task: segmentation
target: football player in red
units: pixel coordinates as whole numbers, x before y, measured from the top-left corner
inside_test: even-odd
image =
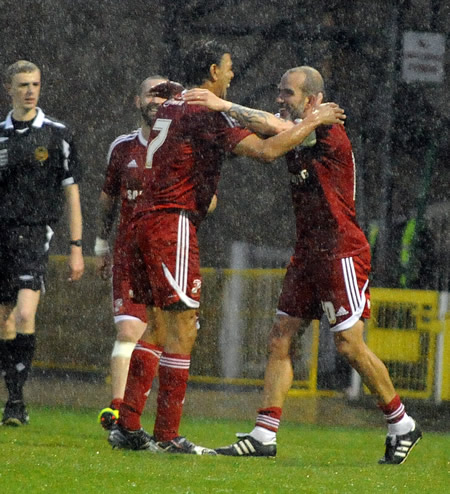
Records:
[[[255,426],[251,433],[241,435],[235,444],[215,450],[220,454],[234,456],[276,456],[276,438],[284,402],[293,380],[293,372],[290,351],[293,337],[307,327],[312,319],[320,319],[324,312],[327,316],[337,349],[361,376],[364,383],[377,398],[388,425],[385,454],[378,463],[385,464],[402,464],[422,436],[419,426],[405,411],[404,406],[395,390],[385,365],[368,347],[363,338],[364,320],[370,317],[369,277],[371,258],[369,245],[356,219],[355,204],[355,164],[351,144],[342,125],[319,126],[298,148],[286,154],[296,225],[296,239],[295,250],[288,267],[278,304],[275,321],[269,337],[269,359],[266,367],[262,408],[258,410]],[[321,74],[312,67],[303,66],[289,69],[281,79],[277,101],[280,107],[280,117],[294,122],[307,118],[316,111],[324,96],[324,84]],[[277,126],[272,115],[221,100],[203,89],[194,89],[183,96],[191,104],[205,103],[209,108],[226,112],[247,127],[270,135]],[[285,129],[286,122],[279,129]]]
[[[153,309],[151,318],[147,321],[146,305],[134,303],[130,296],[130,282],[124,269],[125,255],[125,235],[128,224],[131,220],[137,197],[142,193],[142,186],[149,135],[158,107],[172,94],[178,93],[184,88],[160,75],[151,75],[140,83],[134,103],[140,112],[140,127],[132,132],[118,137],[112,142],[107,157],[107,165],[105,181],[99,199],[100,207],[98,233],[95,245],[95,251],[99,273],[105,279],[109,279],[112,273],[114,320],[117,330],[117,334],[111,357],[111,382],[112,400],[109,406],[99,413],[99,422],[108,431],[117,420],[119,408],[123,398],[131,355],[137,343],[136,352],[145,352],[148,356],[149,364],[156,372],[164,341],[164,334],[157,322],[158,318],[158,309]],[[118,211],[120,211],[113,256],[110,251],[109,240]],[[149,322],[151,330],[146,342],[138,342]]]
[[[140,362],[139,372],[132,372],[133,356],[131,363],[124,400],[121,406],[118,426],[110,432],[109,441],[114,448],[143,449],[162,452],[196,454],[216,454],[214,450],[196,445],[178,434],[189,373],[190,356],[196,337],[196,315],[200,302],[202,280],[200,270],[197,230],[206,213],[212,197],[217,188],[223,158],[226,153],[249,156],[270,161],[282,155],[303,141],[319,124],[343,122],[343,110],[333,103],[324,105],[297,125],[266,140],[239,126],[234,121],[223,114],[198,106],[189,105],[180,98],[173,98],[161,105],[151,132],[147,155],[143,192],[138,199],[133,222],[128,231],[128,257],[134,297],[139,302],[160,307],[166,331],[166,340],[160,360],[157,411],[152,437],[141,428],[140,419],[153,377],[145,368],[145,362]],[[193,45],[186,56],[185,84],[191,86],[200,85],[223,98],[233,77],[232,60],[228,50],[215,41],[200,41]]]

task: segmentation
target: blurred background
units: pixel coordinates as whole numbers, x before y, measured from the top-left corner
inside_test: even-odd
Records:
[[[84,165],[82,200],[85,223],[85,252],[92,255],[95,233],[95,218],[109,144],[118,135],[136,128],[139,119],[132,103],[137,84],[149,74],[158,73],[182,80],[183,49],[198,37],[216,38],[228,44],[234,60],[235,75],[228,98],[242,104],[276,112],[276,85],[286,68],[306,64],[316,67],[325,76],[327,99],[338,102],[348,113],[346,126],[352,142],[358,170],[357,199],[359,220],[374,247],[374,286],[448,289],[449,217],[450,212],[448,123],[450,115],[449,85],[448,81],[450,8],[448,2],[437,0],[374,1],[342,2],[335,0],[193,0],[168,2],[161,0],[101,0],[94,2],[86,0],[0,0],[1,24],[0,70],[24,57],[42,68],[43,84],[40,106],[49,114],[73,127]],[[284,267],[295,240],[287,173],[283,159],[270,165],[243,159],[229,159],[225,165],[219,192],[219,205],[214,215],[206,220],[200,232],[203,265],[214,267]],[[62,221],[53,245],[53,253],[67,254],[67,233]],[[0,91],[0,116],[5,117],[10,105],[3,86]],[[404,231],[410,221],[415,233],[404,240]],[[409,256],[406,267],[402,256],[406,248]]]

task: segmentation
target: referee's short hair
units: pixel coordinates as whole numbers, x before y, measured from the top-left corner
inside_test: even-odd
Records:
[[[33,63],[29,61],[25,60],[18,60],[18,61],[9,66],[6,71],[5,76],[5,84],[11,84],[14,76],[19,73],[28,73],[36,71],[40,71],[39,67]]]

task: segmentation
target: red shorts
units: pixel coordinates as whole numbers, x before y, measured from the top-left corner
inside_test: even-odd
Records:
[[[194,309],[199,307],[201,291],[201,281],[199,253],[196,229],[184,211],[178,212],[153,212],[139,218],[132,223],[127,234],[127,257],[129,266],[134,302],[165,308],[180,302],[187,308]]]
[[[114,319],[116,323],[122,320],[136,318],[143,322],[147,322],[146,306],[135,302],[131,297],[132,293],[126,254],[126,244],[121,238],[117,238],[113,262],[113,276],[112,280],[113,296],[113,307]]]
[[[368,280],[370,269],[370,251],[368,249],[353,257],[331,260],[305,259],[292,259],[285,277],[278,305],[278,312],[285,313],[291,316],[309,320],[314,319],[320,319],[324,312],[327,316],[332,331],[339,331],[351,328],[360,318],[368,319],[370,315],[370,294],[368,286]]]

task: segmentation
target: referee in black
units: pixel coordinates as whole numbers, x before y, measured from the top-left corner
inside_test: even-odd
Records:
[[[35,317],[40,295],[44,290],[44,278],[46,273],[50,240],[53,233],[52,228],[59,218],[64,208],[64,194],[67,205],[70,233],[70,280],[79,280],[84,270],[81,242],[82,236],[82,219],[78,183],[81,178],[81,170],[71,132],[65,124],[45,115],[37,106],[41,87],[41,73],[39,67],[28,61],[20,60],[7,68],[4,85],[12,101],[12,109],[4,121],[0,122],[0,355],[0,367],[4,373],[8,396],[1,424],[18,426],[28,423],[29,419],[24,402],[23,389],[31,367],[35,346]]]

